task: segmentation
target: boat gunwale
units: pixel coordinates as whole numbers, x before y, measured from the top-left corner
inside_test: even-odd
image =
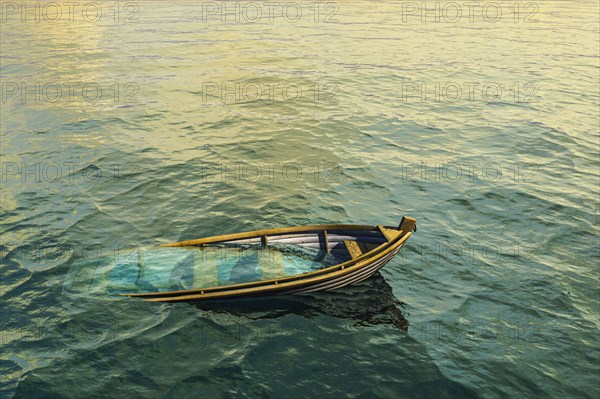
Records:
[[[368,231],[375,230],[378,226],[362,225],[340,224],[322,224],[318,225],[297,226],[280,228],[265,229],[214,236],[163,244],[159,246],[164,247],[197,246],[207,244],[213,244],[225,242],[234,241],[245,239],[258,238],[262,236],[268,236],[281,235],[290,233],[321,232],[327,230],[363,230]]]
[[[271,290],[275,288],[284,288],[289,284],[298,283],[298,280],[323,279],[349,273],[378,259],[407,240],[411,233],[410,231],[406,232],[390,227],[399,232],[395,240],[384,242],[372,250],[364,253],[358,257],[315,271],[279,278],[241,283],[229,285],[160,292],[130,293],[120,294],[120,296],[135,297],[142,297],[157,300],[161,299],[174,298],[196,294],[207,296],[211,294],[224,295],[231,291],[256,290],[272,285]],[[210,237],[160,245],[164,247],[187,247],[250,238],[256,238],[266,235],[279,235],[294,232],[300,233],[308,231],[345,230],[376,230],[378,226],[360,225],[336,225],[313,225],[261,230]]]

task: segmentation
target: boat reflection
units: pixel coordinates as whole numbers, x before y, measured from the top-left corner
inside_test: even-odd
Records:
[[[189,302],[194,306],[204,311],[220,314],[227,314],[239,317],[253,319],[272,319],[290,314],[294,314],[307,318],[323,315],[355,321],[355,325],[390,325],[402,331],[407,331],[409,323],[402,311],[404,304],[394,296],[392,288],[379,272],[370,278],[360,283],[332,291],[325,291],[296,295],[287,295],[240,299],[218,300],[203,302]]]

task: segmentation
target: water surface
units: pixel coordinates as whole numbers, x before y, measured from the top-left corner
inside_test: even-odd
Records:
[[[495,22],[478,14],[470,21],[465,8],[460,19],[445,14],[440,22],[431,21],[399,1],[321,3],[317,18],[309,3],[302,3],[303,17],[275,15],[274,20],[224,19],[199,3],[153,1],[120,6],[118,14],[103,2],[101,19],[91,22],[79,16],[67,21],[30,20],[8,11],[1,23],[2,139],[1,390],[5,397],[126,397],[285,398],[292,397],[473,398],[531,397],[596,398],[599,394],[598,181],[599,69],[598,1],[521,2],[516,15],[513,2],[499,2],[503,16]],[[64,287],[74,263],[98,260],[114,251],[212,235],[274,227],[323,223],[397,224],[404,214],[418,219],[418,230],[399,255],[375,277],[349,289],[305,297],[274,298],[199,305],[146,303],[135,299],[71,294]]]

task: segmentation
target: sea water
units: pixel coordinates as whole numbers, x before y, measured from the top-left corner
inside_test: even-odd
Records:
[[[22,1],[1,2],[0,119],[1,146],[0,385],[1,397],[361,398],[599,398],[598,213],[598,1],[508,1],[480,3],[379,1],[297,2],[274,7],[271,20],[265,3],[226,2],[229,15],[222,19],[219,2],[149,1],[75,3]],[[106,294],[106,282],[115,281],[115,293],[130,288],[140,275],[136,253],[114,269],[114,252],[218,234],[317,223],[398,224],[403,214],[417,219],[418,229],[399,254],[376,275],[357,286],[311,296],[276,297],[209,305],[151,303]],[[239,272],[235,265],[220,273],[189,275],[185,256],[172,262],[152,261],[139,289],[168,289],[163,284],[185,287],[195,276],[205,284],[258,277],[255,259],[250,255],[249,268]],[[286,274],[306,269],[287,266]]]

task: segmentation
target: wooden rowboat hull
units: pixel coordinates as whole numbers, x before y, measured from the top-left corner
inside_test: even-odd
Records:
[[[262,230],[195,239],[162,245],[166,247],[192,247],[197,246],[206,247],[230,245],[260,245],[263,249],[276,248],[280,245],[292,245],[324,252],[340,259],[339,263],[317,270],[295,275],[242,283],[164,292],[151,292],[122,294],[123,296],[140,297],[147,301],[157,302],[200,301],[254,297],[258,296],[299,294],[340,288],[367,279],[388,263],[399,251],[416,228],[416,219],[404,217],[398,227],[358,225],[323,225],[303,226]]]

